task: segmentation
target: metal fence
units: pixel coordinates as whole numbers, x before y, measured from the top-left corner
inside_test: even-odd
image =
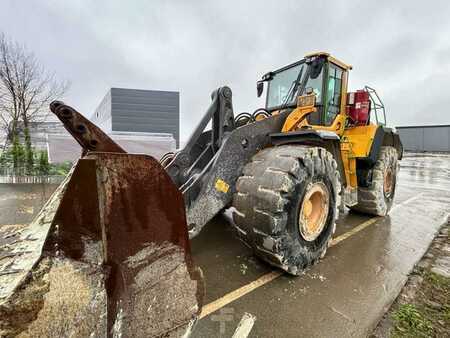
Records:
[[[65,176],[59,175],[27,175],[27,170],[23,167],[16,168],[4,167],[0,167],[0,184],[24,183],[33,184],[58,184],[62,182]]]
[[[0,184],[14,184],[18,183],[23,184],[25,183],[30,184],[59,184],[63,181],[64,177],[65,176],[50,175],[52,176],[19,176],[15,175],[11,176],[1,176],[0,174]]]
[[[450,125],[433,125],[431,126],[415,126],[397,127],[404,149],[408,151],[419,151],[442,152],[450,152]]]

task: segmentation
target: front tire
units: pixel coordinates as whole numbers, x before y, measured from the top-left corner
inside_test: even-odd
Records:
[[[243,174],[237,181],[233,204],[235,209],[233,216],[238,235],[260,258],[294,275],[298,275],[304,269],[323,257],[336,227],[335,223],[338,213],[341,186],[339,173],[336,162],[331,154],[323,148],[299,145],[286,145],[264,149],[256,154],[243,170]]]

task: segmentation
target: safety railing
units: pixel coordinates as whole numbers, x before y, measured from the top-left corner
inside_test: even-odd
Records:
[[[370,112],[371,116],[371,120],[373,121],[372,117],[374,117],[377,125],[387,125],[385,108],[384,104],[375,89],[368,86],[365,86],[365,90],[369,93],[369,97],[371,102],[371,110]]]

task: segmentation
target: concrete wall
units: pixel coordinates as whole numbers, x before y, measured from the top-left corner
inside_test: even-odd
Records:
[[[435,151],[450,152],[450,125],[438,125],[434,126],[419,126],[397,127],[404,149],[411,151]]]

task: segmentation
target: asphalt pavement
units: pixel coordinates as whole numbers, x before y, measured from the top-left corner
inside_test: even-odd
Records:
[[[192,337],[232,337],[236,331],[249,332],[249,337],[363,337],[369,334],[393,301],[406,281],[409,273],[425,252],[438,230],[450,214],[450,155],[436,154],[408,154],[401,163],[394,206],[389,216],[384,218],[375,218],[346,211],[339,219],[333,245],[323,260],[298,277],[288,276],[255,258],[249,250],[235,238],[225,216],[218,216],[205,227],[200,235],[191,242],[194,261],[202,268],[205,278],[206,292],[202,318],[198,321]],[[19,185],[0,184],[0,224],[23,224],[29,222],[57,186],[23,184]]]
[[[245,313],[253,315],[256,319],[248,337],[365,337],[371,332],[400,291],[412,269],[425,252],[435,235],[450,213],[450,156],[441,154],[408,154],[401,163],[394,206],[389,216],[384,218],[374,218],[349,212],[342,214],[338,222],[334,245],[329,249],[324,259],[300,276],[295,278],[284,274],[273,279],[273,269],[253,256],[249,249],[236,240],[225,218],[221,216],[210,222],[199,236],[193,240],[194,259],[204,272],[206,284],[205,312],[194,330],[194,337],[231,337]]]

